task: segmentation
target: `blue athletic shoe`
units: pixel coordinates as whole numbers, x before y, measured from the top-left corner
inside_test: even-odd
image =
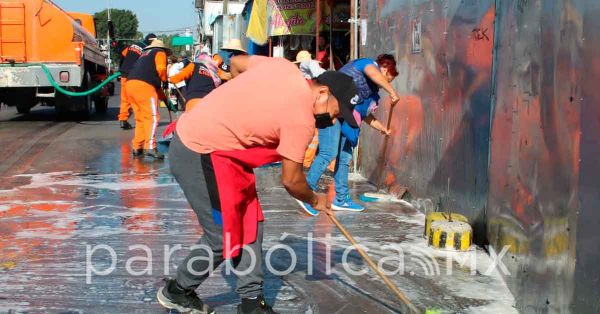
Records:
[[[337,198],[333,201],[332,206],[333,211],[334,210],[343,211],[349,211],[360,212],[366,209],[362,206],[356,203],[349,197],[345,200],[346,201],[340,202]]]
[[[311,216],[317,216],[319,213],[320,212],[316,210],[309,204],[296,199],[296,200],[300,205],[305,212]]]

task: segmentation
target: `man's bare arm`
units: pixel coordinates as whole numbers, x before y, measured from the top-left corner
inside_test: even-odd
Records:
[[[230,61],[231,62],[230,67],[231,65],[231,74],[233,78],[244,72],[248,69],[250,62],[250,56],[246,55],[240,55],[238,56],[232,57]]]
[[[327,196],[324,194],[318,194],[312,191],[308,185],[303,171],[302,164],[296,162],[286,158],[283,158],[282,165],[282,182],[288,193],[295,198],[311,205],[315,209],[321,211],[331,211],[331,205],[327,200]]]

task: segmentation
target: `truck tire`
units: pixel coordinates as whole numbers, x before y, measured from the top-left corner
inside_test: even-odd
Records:
[[[111,82],[107,84],[108,88],[108,92],[110,96],[114,96],[115,92],[115,84],[112,82]]]
[[[91,115],[93,111],[93,104],[91,94],[86,96],[78,97],[74,98],[81,104],[81,109],[76,112],[78,118],[82,120],[88,120]],[[83,78],[82,85],[78,88],[77,92],[87,91],[91,86],[92,81],[91,80],[91,75],[86,71]]]
[[[37,104],[36,93],[35,88],[10,88],[8,94],[6,97],[5,101],[8,106],[17,106],[17,112],[21,114],[26,114],[30,112],[32,107],[33,107]]]
[[[26,114],[30,113],[32,107],[28,105],[17,104],[16,107],[18,113],[21,114]]]
[[[66,95],[56,90],[55,103],[55,111],[60,119],[71,118],[78,120],[88,120],[92,112],[92,99],[91,95],[74,97]],[[75,92],[87,91],[91,83],[91,76],[87,71],[85,73],[80,87],[75,88]]]
[[[109,98],[107,97],[96,97],[94,98],[94,102],[95,112],[98,114],[103,114],[107,112],[108,106],[108,102]]]

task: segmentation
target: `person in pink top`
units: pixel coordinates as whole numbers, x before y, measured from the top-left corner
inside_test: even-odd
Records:
[[[324,73],[314,80],[306,80],[295,64],[281,58],[238,56],[232,59],[231,70],[234,79],[220,86],[202,99],[198,105],[180,117],[169,151],[169,162],[171,171],[197,216],[204,233],[199,241],[206,249],[192,250],[178,268],[176,278],[170,279],[158,293],[158,301],[165,307],[183,312],[214,313],[213,309],[203,303],[194,291],[225,258],[231,256],[236,270],[247,274],[238,276],[236,292],[242,297],[237,313],[275,313],[265,301],[263,295],[262,252],[263,219],[261,213],[253,226],[248,226],[248,221],[244,221],[244,232],[252,230],[256,239],[251,243],[245,243],[238,255],[231,255],[224,251],[223,223],[228,221],[228,207],[221,207],[230,200],[222,198],[227,192],[218,188],[241,184],[239,180],[228,185],[227,180],[235,180],[223,174],[223,164],[217,164],[222,157],[234,155],[237,165],[244,160],[260,160],[251,155],[261,152],[275,155],[282,160],[281,173],[282,183],[290,195],[312,205],[317,211],[331,211],[326,195],[313,192],[308,185],[303,170],[303,161],[306,149],[313,136],[315,127],[324,128],[331,126],[339,119],[351,119],[355,125],[353,100],[357,97],[356,87],[350,77],[341,73],[330,71]],[[249,181],[248,190],[255,189],[253,181]]]

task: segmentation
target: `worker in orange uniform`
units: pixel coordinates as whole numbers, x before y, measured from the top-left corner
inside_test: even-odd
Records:
[[[232,39],[220,49],[219,53],[215,54],[212,58],[207,55],[201,55],[199,62],[188,63],[183,70],[169,79],[171,83],[177,84],[185,80],[186,82],[185,96],[186,102],[185,111],[188,112],[205,96],[220,85],[222,82],[230,80],[236,70],[232,65],[232,61],[236,56],[248,54],[243,48],[240,39]]]
[[[194,62],[190,63],[175,75],[170,77],[169,80],[172,84],[177,84],[185,80],[186,89],[184,91],[184,97],[186,102],[185,107],[185,112],[189,112],[204,97],[221,84],[223,80],[219,77],[218,72],[217,64],[212,60],[210,56],[204,55],[206,56],[201,56],[199,62]]]
[[[120,80],[121,84],[120,107],[118,118],[120,122],[120,127],[125,130],[133,128],[128,121],[130,115],[131,103],[127,96],[126,87],[127,78],[129,73],[133,68],[136,62],[142,53],[144,48],[158,37],[154,34],[150,33],[145,38],[143,42],[133,44],[125,48],[121,53],[122,57],[119,69],[121,76]]]
[[[153,157],[157,159],[163,159],[164,155],[157,150],[156,133],[160,117],[159,112],[159,100],[165,100],[166,98],[162,90],[162,84],[167,81],[167,56],[173,52],[160,40],[156,39],[144,49],[142,54],[136,63],[133,69],[128,75],[127,92],[134,111],[136,126],[134,138],[132,142],[133,156],[137,157],[145,155]]]

